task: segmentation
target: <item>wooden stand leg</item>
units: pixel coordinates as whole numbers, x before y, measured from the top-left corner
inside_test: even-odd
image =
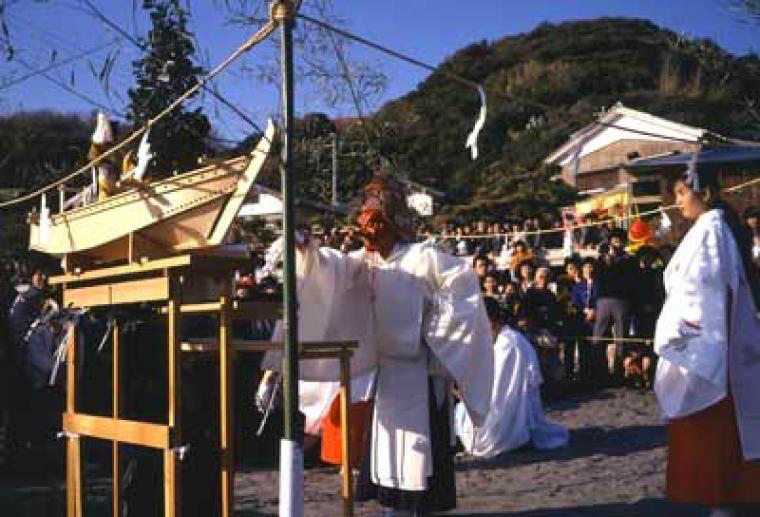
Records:
[[[168,348],[167,352],[168,362],[168,424],[174,431],[175,444],[180,445],[182,440],[180,420],[181,410],[181,355],[180,320],[179,301],[173,298],[167,302],[168,330]],[[164,451],[164,495],[165,517],[177,517],[181,515],[181,487],[180,472],[177,463],[178,459],[173,450],[168,449]]]
[[[118,419],[121,413],[121,401],[120,390],[121,389],[120,354],[119,327],[117,323],[113,328],[112,339],[112,413],[114,418]],[[112,480],[113,502],[113,517],[120,517],[121,498],[120,489],[121,472],[120,463],[120,444],[117,440],[112,443]]]
[[[67,443],[67,515],[70,517],[82,517],[82,495],[81,456],[80,437],[69,437]]]
[[[349,438],[350,422],[350,404],[351,400],[350,385],[350,368],[349,355],[343,351],[340,358],[340,402],[341,424],[342,466],[341,472],[342,484],[342,494],[344,513],[345,516],[353,516],[353,496],[352,492],[353,484],[353,475],[350,463],[350,442]]]
[[[227,517],[232,515],[234,500],[234,418],[232,409],[233,363],[229,337],[229,310],[227,297],[222,297],[220,301],[219,324],[220,354],[219,358],[220,402],[220,427],[221,503],[221,517]]]
[[[67,439],[66,453],[67,487],[67,517],[82,517],[82,486],[80,437],[70,435]],[[66,411],[71,414],[75,414],[77,407],[77,356],[75,327],[70,327],[67,338],[67,378]]]

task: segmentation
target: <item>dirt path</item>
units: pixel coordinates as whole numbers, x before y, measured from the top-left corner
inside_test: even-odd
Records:
[[[571,428],[571,444],[560,451],[540,452],[525,448],[485,462],[462,456],[457,464],[458,508],[446,515],[467,516],[489,516],[506,515],[524,517],[570,516],[698,516],[703,514],[695,508],[672,505],[664,500],[664,477],[667,432],[659,417],[653,394],[619,389],[611,389],[589,396],[572,397],[549,405],[548,416]],[[62,480],[38,482],[3,480],[0,489],[0,515],[57,517],[64,515]],[[249,517],[277,514],[278,474],[271,468],[239,472],[236,481],[236,515]],[[339,478],[334,468],[318,467],[307,469],[305,483],[305,514],[309,516],[340,516]],[[102,479],[93,484],[88,492],[90,510],[87,515],[106,515],[109,505],[108,480]],[[375,515],[378,509],[374,504],[357,505],[357,515]]]
[[[656,516],[701,515],[698,509],[669,504],[664,499],[664,476],[667,433],[660,419],[653,394],[621,389],[611,389],[589,396],[573,398],[551,404],[547,415],[571,429],[571,443],[567,448],[557,451],[542,452],[526,449],[506,454],[492,460],[482,461],[464,457],[459,459],[457,467],[458,509],[446,515],[470,516],[555,516],[595,515],[602,516]],[[272,472],[249,472],[238,477],[240,499],[238,507],[242,515],[276,514],[277,509],[276,474]],[[340,515],[338,479],[334,469],[308,469],[305,490],[305,509],[308,516]],[[374,515],[378,509],[372,504],[358,505],[359,515]]]

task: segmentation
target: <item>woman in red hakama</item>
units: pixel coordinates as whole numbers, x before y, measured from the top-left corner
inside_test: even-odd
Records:
[[[676,251],[664,273],[667,298],[657,323],[655,350],[660,356],[654,388],[668,420],[669,444],[667,474],[667,495],[671,501],[697,503],[713,508],[713,515],[732,516],[746,508],[752,515],[760,515],[760,319],[757,314],[758,280],[749,255],[749,241],[736,213],[721,199],[716,171],[698,170],[693,160],[686,175],[676,181],[673,187],[676,201],[684,217],[694,222]]]

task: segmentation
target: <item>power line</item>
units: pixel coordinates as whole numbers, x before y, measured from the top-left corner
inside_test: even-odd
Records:
[[[440,73],[469,86],[477,88],[479,84],[458,74],[451,72],[439,70],[434,66],[390,48],[329,24],[325,22],[301,13],[298,13],[297,17],[322,28],[340,35],[348,39],[352,40],[406,62],[428,70],[428,71]]]
[[[340,28],[334,26],[326,22],[301,13],[297,17],[343,37],[374,49],[378,51],[434,73],[438,73],[454,80],[478,88],[478,83],[455,73],[440,69],[413,57]],[[643,131],[597,120],[596,124],[625,131],[636,134],[685,143],[693,144],[697,141],[687,139]],[[704,134],[726,145],[741,145],[760,146],[759,142],[750,142],[728,138],[708,131]],[[549,105],[528,99],[505,95],[508,99],[547,111],[553,109]]]
[[[54,78],[45,72],[41,72],[37,71],[37,73],[60,88],[94,106],[110,112],[122,118],[126,118],[126,114],[115,110],[113,106],[107,106],[70,86],[64,82]],[[22,58],[16,58],[17,61],[24,67],[31,71],[35,71],[34,67],[27,62]]]
[[[98,52],[113,45],[113,43],[98,46],[72,56],[60,61],[56,61],[45,67],[33,70],[30,72],[0,85],[0,91],[4,90],[23,82],[30,78],[45,74],[50,71]]]
[[[90,9],[90,14],[115,31],[123,37],[134,46],[143,51],[147,49],[146,45],[127,32],[96,7],[90,0],[80,0]],[[264,134],[263,129],[245,113],[219,93],[217,87],[212,83],[202,85],[202,89],[206,92],[210,94],[254,129],[261,134]]]
[[[72,52],[82,52],[86,50],[83,47],[64,38],[59,34],[51,32],[39,27],[20,16],[12,13],[11,18],[18,23],[25,29],[29,29],[40,35],[39,39],[43,39],[55,47],[65,48]],[[117,79],[116,83],[120,89],[126,89],[125,85],[128,81],[126,72],[117,68],[114,68],[109,71],[109,75]],[[44,55],[50,55],[50,49],[35,48],[33,44],[27,43],[22,45],[22,50],[27,51],[34,51]],[[100,84],[109,100],[112,92],[120,102],[124,102],[122,96],[114,89],[109,88],[99,79]],[[119,44],[122,40],[116,39],[109,44],[114,45]],[[119,46],[119,50],[124,47]],[[92,75],[96,75],[94,71]],[[109,82],[113,82],[109,78]]]

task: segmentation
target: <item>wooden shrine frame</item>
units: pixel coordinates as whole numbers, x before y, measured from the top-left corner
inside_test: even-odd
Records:
[[[189,254],[170,258],[63,275],[51,278],[49,283],[63,286],[65,307],[92,307],[147,302],[157,302],[168,319],[167,338],[168,400],[166,425],[122,419],[122,373],[120,367],[120,330],[117,324],[113,329],[113,404],[111,418],[78,412],[77,352],[74,329],[68,334],[66,411],[63,415],[63,429],[66,439],[67,517],[83,517],[83,498],[81,437],[95,438],[113,442],[113,516],[118,517],[121,503],[120,484],[120,443],[131,444],[162,450],[164,466],[164,517],[176,517],[182,515],[178,453],[182,447],[181,413],[181,363],[183,353],[210,353],[219,355],[219,380],[221,517],[232,516],[234,499],[234,416],[232,410],[234,375],[233,363],[238,353],[282,350],[282,343],[231,338],[230,322],[241,319],[275,319],[280,317],[282,306],[274,303],[231,301],[233,270],[245,264],[235,258]],[[353,516],[352,472],[349,461],[350,360],[358,343],[350,341],[301,342],[300,359],[334,358],[340,362],[340,396],[342,453],[341,486],[344,516]],[[218,339],[182,341],[179,330],[182,314],[219,314]]]

